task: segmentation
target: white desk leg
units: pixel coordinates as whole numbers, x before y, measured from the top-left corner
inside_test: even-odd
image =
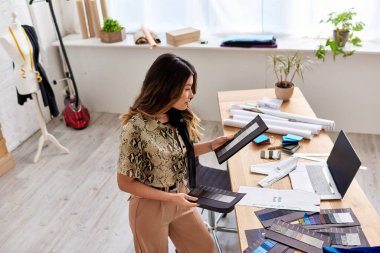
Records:
[[[39,139],[37,152],[35,156],[33,161],[34,163],[38,162],[45,140],[49,140],[50,141],[60,149],[66,153],[70,153],[70,151],[58,142],[58,141],[52,134],[48,133],[46,125],[43,116],[38,100],[38,97],[36,93],[32,93],[32,97],[34,101],[36,107],[37,119],[38,119],[41,130],[41,135]]]

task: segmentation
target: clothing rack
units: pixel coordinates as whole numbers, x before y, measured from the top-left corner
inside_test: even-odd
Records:
[[[67,79],[71,80],[74,88],[75,94],[75,108],[78,108],[79,104],[79,95],[76,84],[74,76],[72,70],[66,51],[62,38],[58,25],[55,14],[53,6],[52,1],[48,0],[40,0],[34,1],[36,0],[30,0],[28,5],[32,5],[33,3],[44,2],[46,1],[48,3],[52,18],[53,18],[53,22],[57,33],[61,49],[64,57],[65,63],[67,67],[69,72],[65,73],[67,78]]]

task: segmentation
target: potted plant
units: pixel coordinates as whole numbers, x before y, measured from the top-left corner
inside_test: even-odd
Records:
[[[126,37],[125,28],[120,25],[118,21],[110,18],[108,18],[104,20],[104,22],[103,27],[101,31],[100,36],[101,42],[108,43],[118,42],[123,41]]]
[[[351,56],[356,50],[348,50],[344,49],[346,43],[350,44],[357,47],[360,47],[362,42],[360,38],[354,35],[354,31],[360,31],[364,28],[365,24],[361,21],[353,23],[353,17],[357,14],[352,7],[348,10],[340,13],[333,12],[329,14],[327,19],[319,21],[322,23],[330,23],[334,26],[333,35],[333,39],[327,38],[325,45],[319,45],[317,50],[315,54],[318,59],[322,59],[324,61],[326,54],[326,48],[330,48],[333,55],[333,59],[335,60],[336,56],[341,55],[344,57]]]
[[[294,85],[293,81],[296,75],[301,78],[304,82],[303,71],[307,69],[311,69],[311,64],[314,62],[308,57],[303,57],[296,53],[288,55],[275,55],[269,56],[270,65],[274,72],[277,80],[275,84],[275,93],[277,98],[286,101],[290,99],[293,93]]]

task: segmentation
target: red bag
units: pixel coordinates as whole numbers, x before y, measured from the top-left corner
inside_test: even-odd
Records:
[[[76,105],[76,98],[73,98],[67,103],[65,108],[63,112],[63,114],[66,124],[66,126],[70,126],[76,129],[82,129],[87,127],[90,119],[90,115],[88,109],[79,101],[77,108]]]

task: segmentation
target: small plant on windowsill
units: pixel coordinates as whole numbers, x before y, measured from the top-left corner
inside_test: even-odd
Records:
[[[282,99],[286,101],[290,99],[293,93],[294,85],[293,81],[296,75],[304,81],[303,71],[307,70],[311,70],[311,66],[314,62],[308,57],[302,57],[297,51],[296,53],[287,55],[275,55],[269,56],[270,65],[273,70],[277,80],[275,84],[275,93],[277,98]]]
[[[346,44],[350,44],[355,47],[361,47],[362,40],[358,37],[354,35],[354,32],[362,31],[365,25],[362,21],[357,22],[353,23],[353,17],[357,15],[353,8],[348,9],[350,10],[339,13],[333,12],[329,14],[327,19],[319,21],[322,23],[330,23],[334,26],[333,35],[333,39],[328,38],[325,43],[325,45],[319,45],[314,55],[319,59],[325,60],[327,47],[328,49],[329,47],[333,55],[333,59],[335,60],[337,56],[342,55],[342,57],[346,57],[350,56],[354,54],[355,50],[349,50],[344,48]]]
[[[126,36],[125,29],[120,25],[118,21],[110,18],[107,18],[104,22],[103,27],[100,34],[100,38],[102,42],[107,43],[119,42],[125,40]]]

